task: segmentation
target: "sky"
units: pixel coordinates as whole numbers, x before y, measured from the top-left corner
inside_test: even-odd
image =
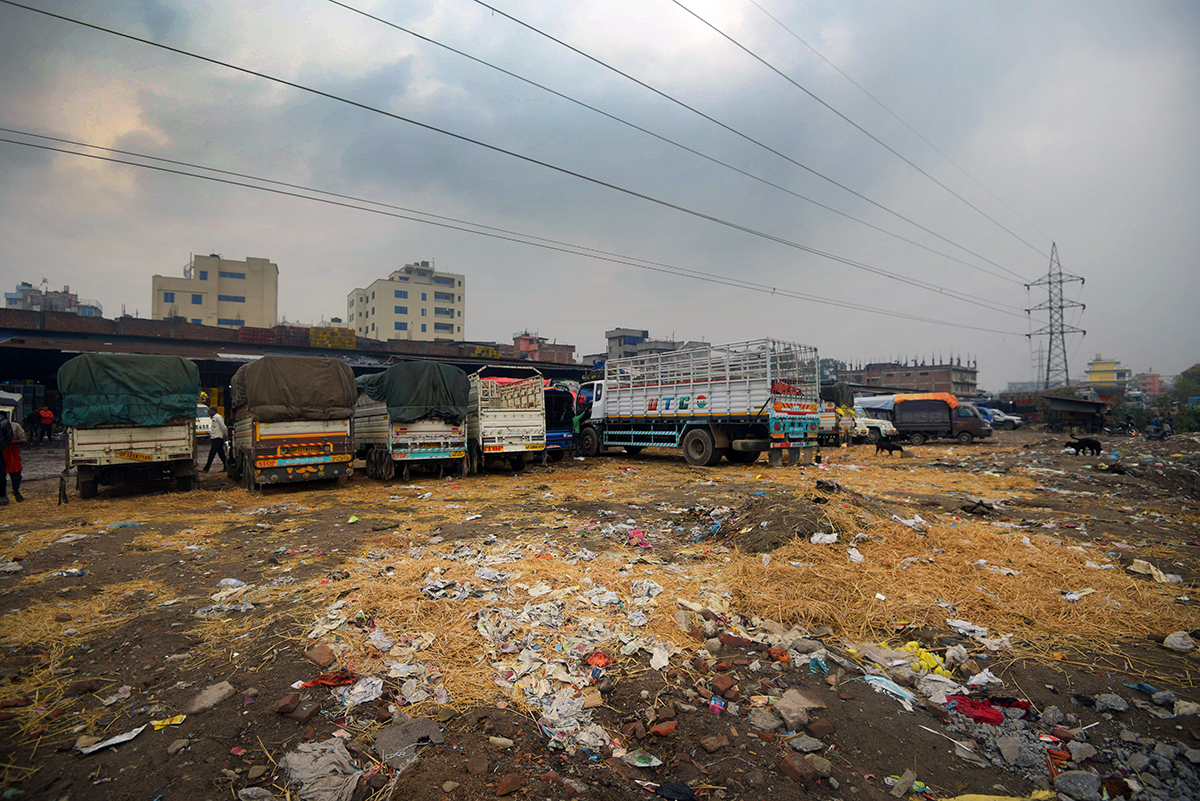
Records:
[[[1200,5],[1193,2],[784,2],[780,0],[493,0],[494,11],[473,0],[344,0],[351,5],[639,126],[641,131],[325,0],[184,3],[180,0],[27,0],[27,4],[239,66],[355,102],[357,106],[7,5],[0,5],[0,127],[250,174],[620,255],[616,262],[280,195],[0,142],[0,285],[46,280],[103,303],[106,316],[150,313],[151,275],[181,275],[191,253],[267,257],[280,266],[279,313],[298,325],[345,315],[346,294],[413,260],[467,276],[465,335],[470,340],[507,342],[522,329],[596,354],[609,328],[646,328],[654,338],[731,342],[768,336],[817,346],[823,357],[859,362],[909,358],[978,360],[980,387],[993,391],[1033,377],[1045,312],[1024,313],[1046,300],[1046,289],[1024,285],[1047,274],[1054,242],[1064,271],[1086,280],[1066,285],[1066,296],[1087,305],[1066,318],[1088,334],[1066,338],[1072,379],[1099,353],[1139,372],[1178,373],[1200,360]],[[656,93],[530,30],[541,30],[663,93]],[[0,139],[53,145],[27,136],[0,132]]]

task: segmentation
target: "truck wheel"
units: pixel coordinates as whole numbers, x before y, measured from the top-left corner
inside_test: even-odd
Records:
[[[401,474],[403,483],[409,483],[411,476],[411,466],[409,462],[405,461]],[[393,469],[393,476],[394,474],[394,467]]]
[[[957,437],[958,442],[962,444],[969,444],[974,440],[974,435],[970,432],[965,431],[960,433]]]
[[[910,441],[913,445],[920,445],[924,444],[927,438],[922,432],[914,432],[908,436]]]
[[[688,432],[683,438],[682,447],[686,461],[693,466],[712,466],[720,459],[721,451],[715,447],[713,437],[707,430],[696,428]]]
[[[90,468],[79,468],[77,475],[77,488],[80,498],[85,499],[90,499],[96,497],[98,490],[98,483],[95,471]]]
[[[599,438],[598,433],[593,427],[588,427],[583,429],[580,435],[580,450],[583,456],[588,457],[594,457],[598,455],[599,451]]]
[[[878,428],[869,428],[866,439],[869,444],[874,444],[880,440],[881,436]]]
[[[524,454],[518,454],[509,457],[509,464],[514,473],[521,473],[524,471],[526,464]]]
[[[761,451],[737,451],[729,448],[724,455],[731,464],[748,465],[755,463],[761,454]]]
[[[197,478],[191,474],[177,477],[176,485],[178,490],[182,492],[190,492],[196,488]]]
[[[564,458],[565,454],[565,450],[560,449],[547,452],[547,457],[549,461],[554,463],[561,462]]]
[[[1005,430],[1013,430],[1016,428],[1016,424],[1012,421],[1006,421],[1003,426]]]
[[[481,462],[477,444],[473,442],[468,445],[468,455],[469,463],[468,470],[470,474],[479,473],[481,466]]]
[[[636,456],[643,450],[643,446],[624,446],[624,449],[628,454]]]
[[[461,460],[461,476],[465,477],[469,474],[470,470],[469,457],[465,455]]]

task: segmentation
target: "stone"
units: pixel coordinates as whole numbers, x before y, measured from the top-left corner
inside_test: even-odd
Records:
[[[793,749],[802,753],[809,753],[818,752],[824,750],[825,744],[819,740],[805,734],[791,739],[789,743]]]
[[[100,684],[96,680],[88,679],[81,679],[73,682],[64,690],[64,697],[75,697],[95,692],[100,689]]]
[[[668,704],[655,710],[655,721],[658,722],[675,719],[676,713],[674,706]]]
[[[726,674],[717,674],[712,680],[711,685],[713,693],[722,697],[734,687],[735,682],[733,678]]]
[[[1137,741],[1139,737],[1137,733],[1128,729],[1123,729],[1119,735],[1122,742],[1129,743],[1133,743]]]
[[[754,643],[751,640],[727,633],[722,633],[718,635],[720,643],[730,648],[739,648],[744,649],[753,647]]]
[[[812,765],[802,756],[798,754],[789,754],[780,762],[778,767],[781,773],[799,783],[807,783],[816,778],[816,773]]]
[[[262,778],[270,772],[270,767],[263,765],[252,765],[247,772],[247,779],[250,781],[256,781]]]
[[[418,762],[417,744],[424,742],[439,744],[444,742],[444,737],[437,723],[425,718],[404,719],[400,722],[395,723],[376,732],[373,747],[379,757],[395,771],[401,773],[414,765]]]
[[[1149,756],[1139,752],[1130,755],[1127,761],[1129,768],[1136,773],[1140,773],[1146,770],[1151,761]]]
[[[677,722],[673,720],[663,722],[654,725],[649,728],[649,734],[657,736],[667,736],[671,734],[676,730]]]
[[[330,667],[334,662],[336,658],[335,654],[329,646],[323,643],[317,645],[305,652],[305,658],[312,662],[322,669]]]
[[[172,742],[167,748],[167,753],[170,755],[175,755],[187,748],[190,744],[190,740],[186,738],[180,738]]]
[[[236,693],[235,688],[227,680],[208,686],[195,697],[185,709],[186,714],[195,714],[209,709],[233,697]]]
[[[774,712],[783,719],[789,730],[800,731],[809,721],[809,710],[825,707],[822,703],[816,702],[798,690],[788,689],[773,706]]]
[[[819,755],[810,753],[805,755],[804,760],[808,762],[816,776],[821,777],[829,777],[832,772],[832,765],[830,761]]]
[[[699,656],[695,656],[691,661],[692,668],[702,675],[708,673],[710,669],[707,660]]]
[[[62,612],[55,614],[54,619],[57,622],[69,622],[72,618],[71,613]]]
[[[711,655],[715,655],[721,652],[721,641],[717,638],[711,638],[706,640],[705,645],[705,650]]]
[[[745,783],[749,786],[757,789],[766,786],[766,778],[764,773],[761,769],[755,768],[749,771],[745,776]]]
[[[1108,711],[1117,712],[1123,712],[1129,710],[1129,704],[1125,699],[1114,693],[1106,693],[1096,696],[1096,712],[1100,713]]]
[[[1155,693],[1151,696],[1151,701],[1156,705],[1164,707],[1173,707],[1178,699],[1175,693],[1169,690]]]
[[[451,793],[462,785],[457,782],[451,781],[447,781],[442,784],[442,790],[447,793]]]
[[[485,756],[477,754],[472,756],[467,760],[466,767],[467,772],[472,775],[483,775],[487,774],[489,767],[489,763]]]
[[[684,703],[676,702],[675,706],[678,711],[686,713],[694,713],[698,711],[698,707],[694,705]]]
[[[1060,773],[1054,779],[1054,786],[1057,791],[1065,794],[1079,801],[1100,801],[1101,778],[1097,774],[1086,771],[1075,770]]]
[[[1187,749],[1184,753],[1184,757],[1192,764],[1200,764],[1200,749]]]
[[[301,724],[308,724],[318,713],[321,707],[316,702],[308,701],[302,703],[287,716]]]
[[[501,797],[509,795],[515,792],[523,786],[524,780],[520,774],[513,773],[503,776],[497,786],[496,793],[497,797]]]
[[[808,654],[816,652],[824,648],[824,644],[817,640],[802,637],[793,640],[789,645],[789,649],[802,654]]]
[[[729,746],[729,741],[727,737],[719,735],[709,735],[700,739],[700,744],[708,753],[713,753],[724,747]]]
[[[1074,742],[1069,742],[1067,748],[1071,755],[1072,761],[1079,764],[1096,755],[1097,751],[1094,747],[1086,743]]]
[[[299,693],[291,693],[276,701],[272,708],[275,713],[280,714],[288,714],[294,711],[299,704],[300,698]]]
[[[241,801],[273,801],[277,797],[267,789],[259,787],[252,787],[250,788],[244,788],[238,791],[237,798]]]
[[[782,727],[784,723],[778,716],[768,710],[760,708],[753,708],[747,718],[748,724],[753,727],[765,731],[776,731]]]
[[[508,738],[499,736],[491,736],[489,739],[490,744],[496,747],[504,749],[510,748],[515,744],[514,741]]]
[[[1050,706],[1045,708],[1041,716],[1041,719],[1044,725],[1050,728],[1062,723],[1065,717],[1062,711],[1056,706]]]
[[[995,743],[1002,756],[1008,764],[1012,765],[1017,763],[1020,753],[1021,739],[1013,736],[1004,736],[996,738]]]
[[[809,722],[807,729],[808,733],[814,737],[825,737],[831,735],[836,731],[835,727],[831,722],[824,718],[818,718]]]

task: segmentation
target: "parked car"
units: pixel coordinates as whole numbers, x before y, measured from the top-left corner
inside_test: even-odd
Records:
[[[197,439],[209,440],[212,419],[209,414],[208,407],[204,405],[198,405],[196,408],[196,435]]]
[[[1023,426],[1025,421],[1021,416],[1011,414],[998,410],[992,410],[993,428],[1002,428],[1006,430],[1014,430]]]

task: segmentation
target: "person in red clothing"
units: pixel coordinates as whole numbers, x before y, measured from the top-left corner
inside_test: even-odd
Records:
[[[8,477],[12,479],[13,495],[17,502],[22,502],[24,498],[20,491],[22,475],[22,467],[19,447],[22,442],[26,441],[26,436],[24,431],[18,423],[9,421],[7,412],[0,412],[0,447],[0,458],[3,462],[3,473],[0,477],[0,505],[8,505],[7,486]]]
[[[47,407],[43,406],[39,413],[40,426],[38,440],[39,444],[44,440],[52,440],[54,420],[54,413]]]

